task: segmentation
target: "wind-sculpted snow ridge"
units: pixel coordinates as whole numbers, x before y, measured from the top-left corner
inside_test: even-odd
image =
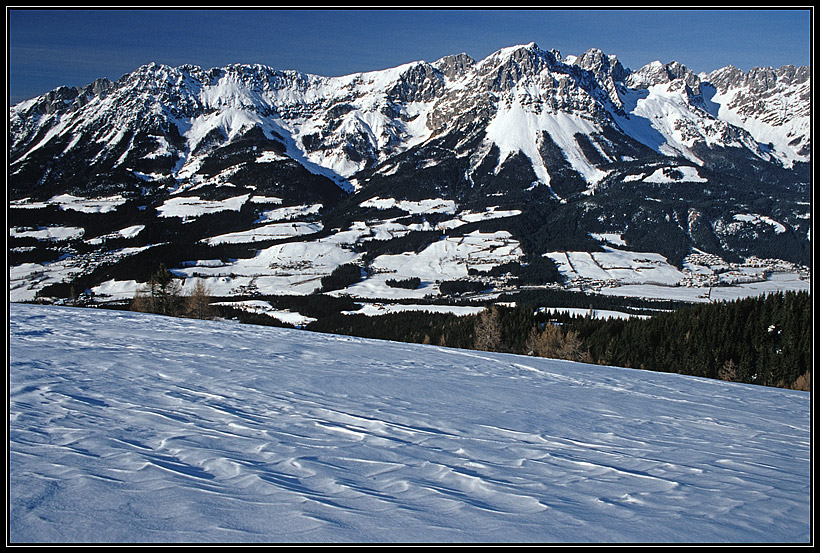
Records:
[[[212,322],[172,319],[133,313],[11,304],[9,334],[9,542],[810,542],[810,397],[808,393],[559,361]]]

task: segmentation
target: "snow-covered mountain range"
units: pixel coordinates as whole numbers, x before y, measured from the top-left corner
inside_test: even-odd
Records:
[[[679,269],[688,254],[707,252],[730,264],[753,256],[809,264],[810,68],[755,69],[747,73],[731,67],[698,76],[679,63],[653,63],[634,71],[597,49],[566,57],[530,44],[503,49],[478,62],[463,54],[383,70],[330,78],[256,65],[235,65],[207,70],[192,66],[146,65],[114,82],[102,79],[82,88],[61,88],[9,108],[9,156],[10,234],[28,295],[66,281],[65,273],[34,286],[31,275],[50,273],[43,263],[72,261],[85,269],[70,272],[77,285],[100,286],[102,277],[76,281],[99,264],[81,256],[90,252],[121,258],[158,244],[173,242],[188,255],[167,261],[178,270],[210,261],[193,245],[260,242],[277,250],[258,247],[253,276],[270,279],[295,260],[282,249],[309,248],[318,277],[345,262],[363,263],[362,252],[378,251],[391,239],[389,255],[412,255],[434,246],[431,231],[443,236],[442,253],[473,239],[484,258],[480,271],[511,263],[535,267],[549,252],[573,250],[598,251],[608,246],[591,236],[614,236],[630,250],[659,253]],[[44,242],[38,232],[51,237],[66,233],[83,244]],[[462,272],[436,273],[441,279],[468,277],[469,265]],[[79,221],[65,213],[73,208],[87,214]],[[506,253],[485,259],[500,243]],[[394,240],[415,240],[415,250]],[[430,251],[438,267],[446,259]]]

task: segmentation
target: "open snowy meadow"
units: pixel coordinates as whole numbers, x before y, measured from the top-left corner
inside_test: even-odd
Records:
[[[811,410],[809,393],[658,373],[537,358],[380,341],[215,321],[196,321],[117,311],[9,304],[8,540],[12,543],[35,542],[209,542],[454,542],[809,543],[811,539]]]

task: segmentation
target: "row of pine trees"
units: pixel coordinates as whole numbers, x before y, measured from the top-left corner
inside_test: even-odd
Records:
[[[812,338],[811,295],[806,292],[783,292],[726,302],[694,305],[644,319],[616,320],[604,322],[578,318],[568,325],[584,344],[594,362],[659,371],[672,372],[733,381],[809,390],[812,361]]]
[[[464,317],[446,313],[406,312],[380,316],[344,315],[339,312],[324,314],[307,326],[308,330],[487,351],[502,352],[697,376],[752,384],[810,390],[812,358],[811,295],[806,292],[781,292],[733,301],[690,305],[644,318],[606,319],[548,313],[528,305],[508,306],[492,305],[477,315]],[[179,280],[161,264],[131,302],[131,310],[168,315],[207,319],[219,313],[206,287],[198,280],[188,294],[182,294]]]

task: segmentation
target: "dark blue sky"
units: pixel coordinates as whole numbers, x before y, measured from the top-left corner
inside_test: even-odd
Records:
[[[652,61],[677,61],[700,73],[732,64],[744,70],[757,66],[810,65],[812,11],[808,8],[798,10],[419,10],[20,10],[8,9],[8,92],[10,105],[63,85],[82,86],[101,76],[114,80],[144,64],[154,62],[177,66],[188,62],[207,69],[234,63],[255,63],[329,76],[382,69],[417,60],[433,61],[445,55],[464,52],[478,60],[503,47],[534,42],[544,50],[557,49],[565,56],[580,54],[593,46],[618,57],[625,66],[635,70]]]

